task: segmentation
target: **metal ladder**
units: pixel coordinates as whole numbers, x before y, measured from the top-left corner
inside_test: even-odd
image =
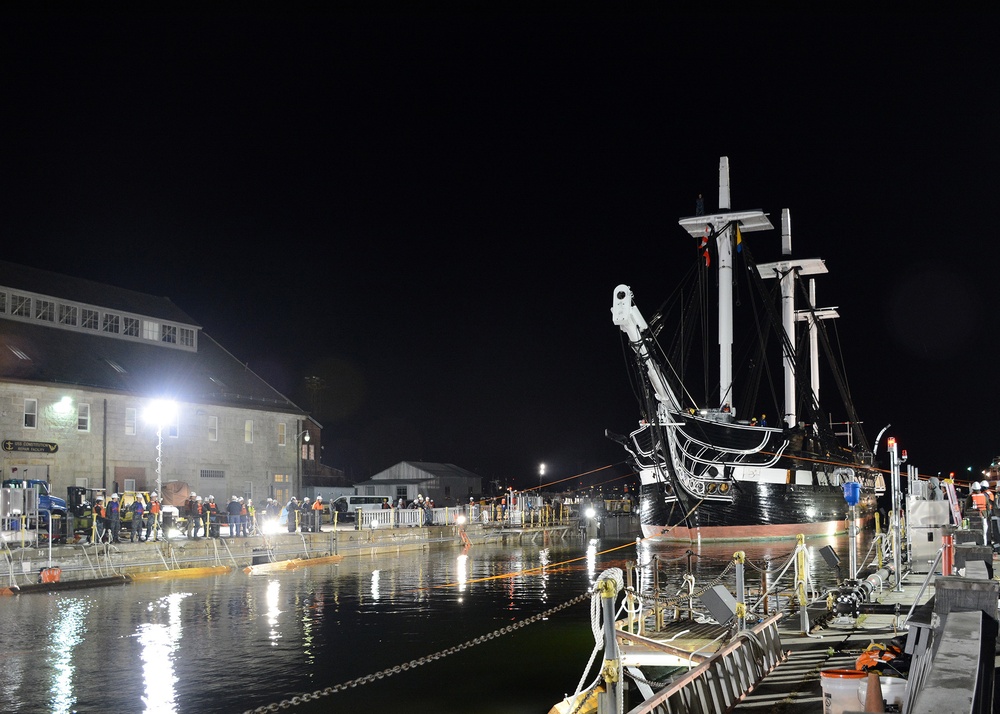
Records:
[[[739,633],[736,638],[709,658],[651,698],[632,710],[627,714],[716,714],[730,710],[771,671],[788,657],[788,652],[782,651],[776,623],[783,617],[779,612],[751,629]]]

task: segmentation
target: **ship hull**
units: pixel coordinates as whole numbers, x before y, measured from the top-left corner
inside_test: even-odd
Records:
[[[682,504],[660,484],[643,485],[640,497],[640,520],[644,537],[685,542],[794,538],[800,535],[807,537],[829,536],[847,532],[849,509],[840,486],[741,482],[734,485],[729,499],[696,502]],[[876,494],[870,492],[862,494],[854,513],[859,526],[871,519],[877,508]]]

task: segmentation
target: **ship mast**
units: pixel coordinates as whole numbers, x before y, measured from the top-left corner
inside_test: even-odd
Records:
[[[797,425],[795,373],[796,317],[794,292],[796,275],[814,275],[828,272],[823,260],[819,259],[791,260],[791,240],[790,211],[786,207],[782,212],[782,254],[784,258],[780,261],[757,265],[761,279],[776,278],[780,281],[782,325],[787,339],[783,341],[783,358],[784,392],[785,399],[783,421],[789,428]]]
[[[719,278],[718,283],[718,311],[719,361],[719,405],[732,404],[733,375],[732,358],[733,332],[733,278],[734,272],[733,259],[735,235],[737,225],[742,233],[774,229],[764,212],[760,210],[732,211],[731,205],[728,157],[721,157],[719,168],[719,208],[717,213],[680,219],[679,223],[693,238],[715,237],[717,246]],[[735,417],[735,404],[732,410]]]

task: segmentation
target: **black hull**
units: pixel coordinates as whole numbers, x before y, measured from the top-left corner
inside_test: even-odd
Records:
[[[769,483],[737,482],[727,500],[705,500],[696,506],[679,502],[660,484],[643,485],[640,495],[640,520],[645,537],[683,540],[739,540],[749,538],[792,538],[798,535],[813,536],[827,536],[846,531],[849,510],[842,487],[825,485],[794,485]],[[863,493],[854,513],[858,521],[870,519],[877,509],[877,498],[873,492]]]

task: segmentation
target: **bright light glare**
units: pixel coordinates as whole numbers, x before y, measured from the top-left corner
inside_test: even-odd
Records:
[[[463,515],[458,515],[456,519],[456,523],[459,525],[464,525],[466,522],[466,517]]]
[[[167,425],[173,421],[177,413],[177,403],[171,400],[160,400],[158,399],[151,402],[146,408],[143,413],[143,417],[146,422],[154,425],[161,426]]]
[[[53,406],[57,414],[64,415],[70,413],[72,406],[72,402],[69,396],[65,396]]]
[[[588,518],[593,518],[596,514],[596,512],[594,508],[591,507],[586,509],[584,515]]]

